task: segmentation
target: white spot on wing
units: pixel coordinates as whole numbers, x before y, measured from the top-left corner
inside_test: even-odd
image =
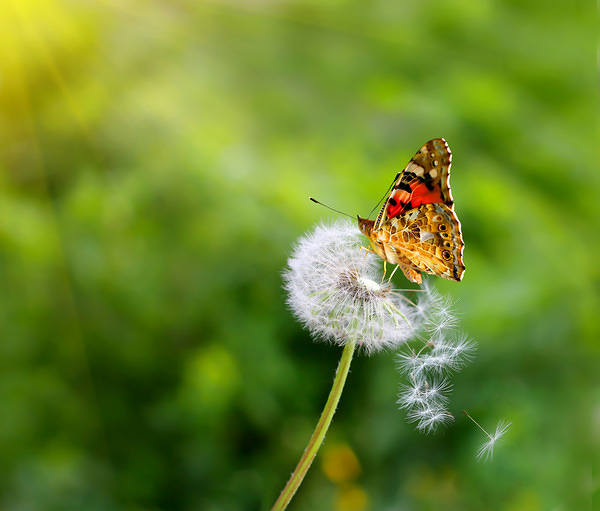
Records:
[[[420,210],[416,209],[407,215],[407,219],[410,221],[414,221],[418,215]]]
[[[421,230],[420,233],[420,242],[425,242],[429,240],[432,240],[434,237],[433,233],[426,231]]]
[[[411,162],[407,167],[407,171],[415,174],[420,177],[424,177],[424,168],[420,166],[413,162]]]

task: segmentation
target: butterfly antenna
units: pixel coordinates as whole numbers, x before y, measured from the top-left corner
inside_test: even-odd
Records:
[[[373,212],[377,209],[388,194],[396,181],[399,175],[398,173],[386,191],[378,202],[372,209],[369,213],[368,217],[370,217]]]
[[[355,219],[353,216],[346,213],[342,212],[327,205],[322,203],[314,198],[313,197],[309,197],[310,200],[315,203],[323,206],[335,212],[349,217],[353,219]]]

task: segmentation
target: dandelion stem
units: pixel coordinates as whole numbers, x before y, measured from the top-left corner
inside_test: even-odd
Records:
[[[349,370],[355,348],[356,341],[349,341],[345,345],[328,398],[322,413],[313,433],[297,466],[277,500],[270,511],[284,511],[302,482],[316,455],[322,443],[330,425],[341,395]]]

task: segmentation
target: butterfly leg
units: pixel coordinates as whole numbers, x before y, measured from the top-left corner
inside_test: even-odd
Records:
[[[388,283],[390,283],[392,279],[392,278],[398,269],[399,267],[399,265],[397,264],[393,271],[388,280]]]
[[[370,253],[376,254],[373,250],[367,247],[362,246],[358,249],[360,250],[364,250],[365,252],[365,257]]]
[[[383,262],[384,264],[384,270],[383,275],[381,281],[382,284],[384,282],[387,270],[387,262],[384,258]]]

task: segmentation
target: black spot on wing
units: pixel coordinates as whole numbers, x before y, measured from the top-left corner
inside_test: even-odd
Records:
[[[411,194],[412,190],[408,182],[403,181],[399,183],[398,184],[395,188],[395,189],[399,189],[407,192]]]

